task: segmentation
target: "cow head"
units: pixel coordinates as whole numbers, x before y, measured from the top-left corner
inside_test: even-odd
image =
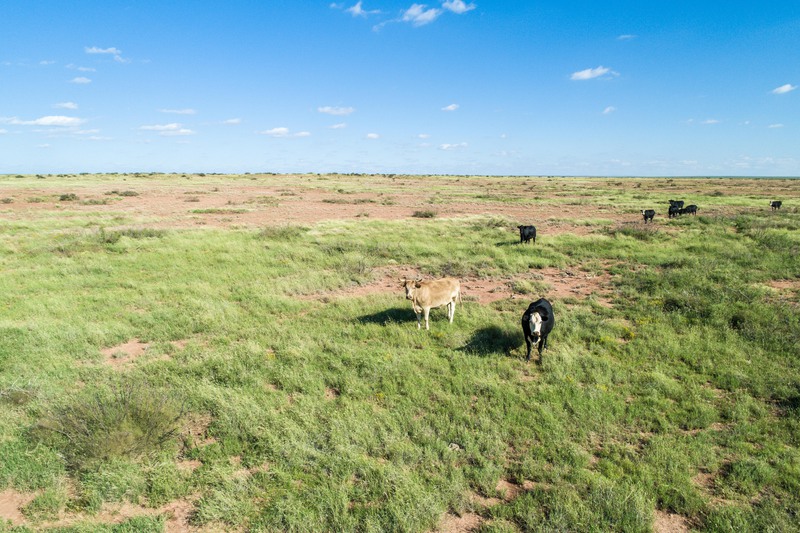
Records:
[[[541,329],[543,321],[541,315],[537,312],[535,312],[530,315],[530,326],[531,336],[534,342],[538,342],[539,338],[541,334]]]
[[[415,290],[420,287],[421,281],[422,283],[422,278],[410,279],[405,278],[401,278],[400,281],[405,290],[406,295],[406,299],[413,300]]]

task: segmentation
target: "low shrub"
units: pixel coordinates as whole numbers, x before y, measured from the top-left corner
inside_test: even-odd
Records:
[[[436,217],[438,213],[436,211],[432,210],[418,210],[418,211],[413,212],[412,217],[419,218],[434,218]]]
[[[73,193],[68,193],[60,195],[59,200],[62,201],[76,201],[80,198],[75,194]]]

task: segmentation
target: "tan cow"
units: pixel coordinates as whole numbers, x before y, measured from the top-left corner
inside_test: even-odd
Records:
[[[431,308],[437,308],[447,304],[449,322],[452,324],[457,300],[460,304],[460,283],[457,279],[447,278],[425,281],[421,278],[410,280],[402,277],[401,282],[405,289],[407,299],[412,301],[412,306],[418,320],[418,329],[421,328],[421,315],[424,314],[425,322],[425,329],[429,331],[429,313]]]

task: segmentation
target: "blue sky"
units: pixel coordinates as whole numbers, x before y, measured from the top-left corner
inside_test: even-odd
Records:
[[[390,0],[300,1],[2,0],[0,8],[0,173],[125,172],[349,172],[531,175],[738,176],[800,176],[800,1],[490,1],[442,0],[423,3]]]

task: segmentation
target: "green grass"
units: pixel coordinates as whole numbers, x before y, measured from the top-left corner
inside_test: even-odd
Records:
[[[106,230],[88,215],[3,223],[0,243],[0,487],[38,494],[23,512],[34,525],[65,512],[83,512],[88,524],[71,530],[162,531],[165,517],[138,517],[117,525],[99,526],[88,521],[105,503],[129,502],[153,508],[196,494],[192,525],[262,531],[430,531],[445,512],[478,512],[485,531],[650,531],[655,508],[680,514],[699,531],[798,530],[800,471],[800,312],[764,284],[773,279],[800,279],[800,214],[786,210],[777,215],[765,212],[685,218],[647,227],[598,224],[594,233],[550,235],[534,248],[516,245],[515,224],[501,217],[388,221],[366,219],[248,230]],[[431,332],[417,331],[413,313],[399,290],[356,297],[327,294],[377,280],[378,268],[411,266],[426,275],[508,279],[524,298],[483,305],[466,300],[449,326],[441,309],[432,311]],[[536,273],[544,267],[608,269],[615,275],[612,309],[591,298],[553,299],[558,321],[541,366],[526,363],[519,319],[528,302],[551,288]],[[145,355],[120,369],[105,365],[100,350],[132,340],[150,343]],[[470,493],[494,498],[498,480],[533,484],[513,500],[486,507],[472,501]],[[54,419],[70,422],[89,443],[74,448],[52,431]],[[148,436],[148,428],[160,429],[158,444],[131,452],[118,440],[127,435]],[[144,398],[108,403],[123,383],[146,384]],[[176,435],[160,423],[180,412],[185,407]],[[185,428],[193,418],[208,420],[197,435]],[[709,194],[709,201],[729,201],[736,193],[727,189],[724,196]],[[200,463],[194,471],[179,467],[186,458]],[[330,179],[333,192],[344,186]]]

